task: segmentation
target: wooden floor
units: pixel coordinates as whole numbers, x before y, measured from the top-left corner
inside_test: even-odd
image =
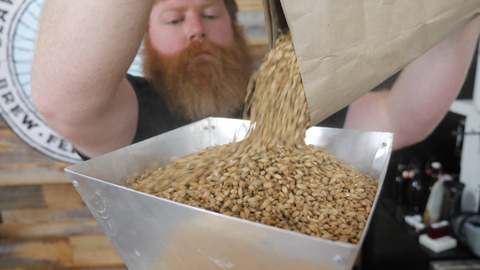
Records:
[[[32,149],[24,143],[0,119],[0,269],[126,269],[125,265],[90,213],[83,201],[63,171],[69,164],[56,161]]]

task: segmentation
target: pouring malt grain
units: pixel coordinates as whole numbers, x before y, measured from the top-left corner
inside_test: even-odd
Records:
[[[291,37],[288,33],[279,37],[274,48],[270,51],[264,64],[251,78],[246,99],[245,113],[250,112],[251,125],[245,139],[239,142],[206,148],[180,158],[172,159],[171,163],[165,167],[153,168],[131,179],[131,188],[147,193],[196,207],[317,237],[344,242],[357,243],[360,239],[375,197],[378,181],[335,158],[321,148],[305,144],[305,135],[310,123],[308,108]]]

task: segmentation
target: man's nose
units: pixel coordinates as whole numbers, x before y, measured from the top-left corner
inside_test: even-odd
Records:
[[[205,36],[205,33],[204,28],[202,23],[202,19],[200,15],[194,14],[196,15],[191,15],[189,19],[188,26],[187,34],[190,41],[202,41]]]

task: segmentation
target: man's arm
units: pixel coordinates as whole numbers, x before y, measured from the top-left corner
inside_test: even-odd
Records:
[[[393,132],[395,136],[393,149],[398,149],[424,140],[435,128],[445,115],[461,89],[469,69],[480,31],[480,16],[448,37],[426,53],[405,67],[390,91],[370,92],[360,98],[351,104],[348,110],[344,128],[350,129]]]
[[[148,19],[153,0],[132,1],[128,0],[47,0],[42,12],[39,32],[31,75],[32,95],[36,107],[46,120],[49,126],[72,143],[76,148],[85,154],[92,157],[111,151],[130,144],[135,134],[138,112],[137,99],[132,87],[124,77],[138,50],[147,27]]]

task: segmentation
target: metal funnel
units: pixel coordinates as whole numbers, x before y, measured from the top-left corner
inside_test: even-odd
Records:
[[[67,167],[66,171],[72,182],[107,236],[129,269],[294,269],[351,269],[366,234],[364,233],[358,245],[331,241],[305,235],[204,210],[135,191],[125,187],[131,176],[150,168],[155,164],[166,165],[173,156],[179,157],[204,147],[231,142],[236,134],[238,140],[244,137],[250,121],[220,118],[207,118],[202,120],[82,163]],[[313,127],[307,131],[306,143],[322,147],[336,157],[379,180],[379,186],[372,210],[375,209],[386,172],[392,149],[393,133],[369,132],[327,128]],[[365,227],[365,231],[370,227],[371,214]]]

